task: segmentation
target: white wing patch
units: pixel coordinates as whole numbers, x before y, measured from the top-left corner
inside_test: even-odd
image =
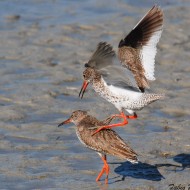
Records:
[[[148,80],[155,80],[154,73],[155,58],[157,51],[157,50],[156,46],[161,36],[162,31],[162,27],[160,30],[155,32],[150,39],[147,44],[143,46],[140,52],[142,60],[142,63],[145,70],[145,75]]]
[[[116,87],[112,85],[110,85],[109,88],[112,94],[117,96],[122,97],[127,100],[130,101],[138,100],[142,94],[141,92],[138,92],[130,90],[117,87]]]

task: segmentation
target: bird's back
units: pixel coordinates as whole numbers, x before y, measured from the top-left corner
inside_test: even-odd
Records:
[[[88,117],[88,120],[87,118],[81,121],[77,127],[77,135],[81,142],[87,147],[98,152],[115,156],[120,158],[125,159],[135,164],[138,160],[137,159],[137,155],[123,140],[116,132],[110,129],[106,129],[102,130],[98,133],[92,136],[92,135],[97,129],[97,127],[105,125],[105,123],[99,121],[94,118]]]

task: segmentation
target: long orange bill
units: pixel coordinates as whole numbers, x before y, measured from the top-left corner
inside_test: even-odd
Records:
[[[82,99],[86,89],[88,85],[88,82],[86,81],[84,81],[81,89],[79,94],[79,98],[81,95],[81,99]]]
[[[70,118],[66,120],[59,124],[58,127],[62,126],[63,125],[71,122],[71,119]]]

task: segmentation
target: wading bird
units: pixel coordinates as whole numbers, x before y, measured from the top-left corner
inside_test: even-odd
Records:
[[[118,57],[110,44],[101,41],[98,45],[96,50],[91,57],[89,61],[85,65],[86,68],[83,74],[84,81],[80,92],[79,97],[83,98],[84,93],[89,83],[91,83],[94,90],[102,97],[113,104],[119,110],[120,114],[113,115],[116,117],[123,118],[123,122],[121,123],[112,124],[99,128],[94,134],[98,132],[102,129],[126,125],[128,123],[127,118],[133,119],[137,118],[136,110],[140,110],[149,104],[164,97],[164,94],[146,93],[144,89],[149,88],[149,81],[155,80],[154,73],[155,56],[157,51],[156,46],[162,33],[163,21],[163,12],[158,6],[154,6],[138,23],[133,29],[125,38],[121,40],[118,46]],[[128,72],[128,78],[130,75],[130,81],[127,77],[126,73],[123,76],[123,72]],[[106,78],[111,79],[110,85],[105,79]],[[125,110],[131,115],[125,115],[124,110]],[[118,61],[122,64],[117,64]]]
[[[96,135],[92,136],[93,133],[97,130],[97,126],[104,125],[106,125],[110,123],[114,117],[112,116],[109,117],[103,121],[99,121],[94,117],[90,115],[88,115],[86,111],[84,111],[78,110],[73,112],[69,119],[59,124],[58,127],[65,124],[73,122],[76,126],[76,133],[78,137],[82,144],[83,144],[87,147],[97,152],[101,158],[104,164],[101,171],[97,177],[95,181],[99,181],[102,176],[105,172],[106,176],[105,181],[106,185],[108,182],[108,177],[110,169],[108,164],[107,161],[106,155],[112,155],[126,160],[132,163],[138,163],[137,155],[123,140],[116,132],[111,129],[108,129],[102,130]]]

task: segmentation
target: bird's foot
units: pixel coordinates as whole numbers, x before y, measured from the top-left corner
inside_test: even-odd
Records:
[[[103,162],[104,160],[104,165],[102,169],[96,179],[96,182],[99,181],[103,174],[106,173],[105,184],[108,184],[108,177],[110,169],[108,164],[107,163],[106,159],[102,158]]]
[[[113,117],[118,117],[118,116],[124,119],[125,120],[121,123],[112,124],[104,126],[101,127],[96,130],[92,135],[92,136],[104,129],[107,129],[115,127],[123,126],[127,124],[128,124],[127,118],[125,114],[122,112],[121,115],[113,115]]]
[[[129,119],[136,119],[138,117],[136,113],[133,114],[135,115],[129,115],[129,116],[127,115],[125,116]]]

